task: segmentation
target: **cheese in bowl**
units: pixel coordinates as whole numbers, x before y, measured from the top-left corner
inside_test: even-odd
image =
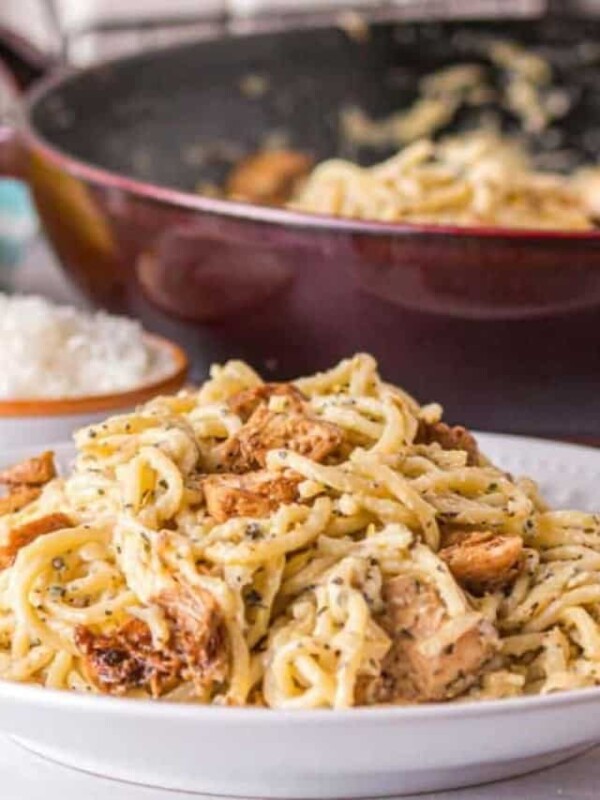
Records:
[[[103,312],[90,312],[53,304],[41,297],[0,295],[0,445],[8,446],[56,441],[70,436],[73,430],[103,417],[107,411],[127,410],[159,393],[178,390],[183,384],[187,371],[187,357],[178,346],[162,338],[146,333],[137,321]]]

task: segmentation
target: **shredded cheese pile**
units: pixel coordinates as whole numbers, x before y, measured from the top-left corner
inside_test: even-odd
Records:
[[[0,399],[59,398],[106,394],[134,389],[166,374],[172,366],[170,359],[149,346],[139,322],[101,312],[90,313],[67,306],[58,306],[41,297],[0,294]]]

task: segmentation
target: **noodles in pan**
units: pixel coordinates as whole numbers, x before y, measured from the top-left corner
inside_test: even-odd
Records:
[[[437,143],[429,139],[422,139],[400,150],[397,155],[372,167],[365,167],[340,159],[327,160],[315,167],[290,201],[290,206],[298,210],[365,220],[539,229],[586,230],[594,227],[598,209],[598,170],[592,168],[567,176],[532,169],[523,147],[492,131],[478,131],[446,138]]]

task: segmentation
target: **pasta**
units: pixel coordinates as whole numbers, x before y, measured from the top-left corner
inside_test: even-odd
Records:
[[[555,149],[563,134],[552,126],[571,112],[574,100],[565,88],[554,84],[552,65],[542,56],[513,41],[482,38],[476,42],[476,61],[455,63],[420,78],[414,102],[384,118],[374,120],[358,106],[341,109],[339,149],[347,158],[333,158],[314,165],[309,155],[285,146],[265,147],[235,163],[219,196],[234,200],[361,220],[512,228],[584,231],[597,227],[600,206],[598,166],[591,165],[572,171],[573,153]],[[382,162],[366,168],[351,160],[361,149],[399,151]],[[474,117],[467,132],[436,139],[464,110]],[[505,117],[519,124],[516,138],[503,135]],[[531,145],[535,160],[529,157],[525,144]]]
[[[585,172],[569,176],[533,170],[522,147],[492,131],[482,130],[443,139],[437,143],[425,138],[408,145],[391,158],[372,167],[365,167],[340,159],[329,160],[317,165],[291,199],[289,206],[300,211],[379,221],[448,224],[567,230],[586,230],[594,227],[597,213],[597,177],[593,171],[587,178]]]
[[[592,514],[548,509],[531,479],[514,479],[489,462],[466,429],[445,425],[439,404],[420,405],[403,391],[382,381],[372,357],[360,353],[325,372],[284,384],[265,384],[248,365],[235,361],[212,368],[210,379],[198,390],[157,398],[136,411],[76,433],[77,459],[66,478],[47,476],[48,482],[0,516],[0,678],[66,689],[186,702],[263,706],[289,709],[498,698],[591,686],[600,683],[600,516]],[[40,459],[0,473],[13,492],[39,479]]]
[[[492,107],[495,111],[507,111],[517,119],[522,130],[529,134],[539,134],[548,129],[550,125],[568,114],[573,104],[567,91],[554,85],[552,67],[545,58],[514,41],[481,38],[477,43],[477,62],[460,62],[444,67],[421,78],[418,84],[418,97],[409,107],[382,119],[374,120],[358,107],[344,108],[340,115],[340,123],[345,143],[350,147],[368,146],[372,148],[399,147],[436,134],[454,120],[461,109],[483,108],[477,127],[483,127]]]

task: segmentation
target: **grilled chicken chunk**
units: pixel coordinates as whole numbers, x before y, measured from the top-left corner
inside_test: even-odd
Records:
[[[198,587],[190,588],[179,585],[174,589],[163,592],[157,599],[157,603],[164,611],[170,627],[170,641],[159,649],[154,648],[149,628],[140,620],[132,619],[110,634],[97,635],[83,626],[78,626],[75,633],[75,642],[84,658],[85,670],[89,680],[103,692],[121,695],[133,689],[144,689],[156,698],[170,689],[180,680],[192,680],[200,696],[227,678],[228,669],[228,649],[224,623],[216,602],[211,594]]]
[[[226,193],[229,198],[265,205],[283,205],[292,197],[299,181],[308,175],[313,165],[313,159],[305,154],[291,150],[265,150],[253,154],[241,160],[231,171],[226,184]]]
[[[396,701],[418,702],[448,700],[466,690],[479,676],[482,668],[495,652],[497,647],[497,635],[492,625],[480,615],[473,612],[466,613],[463,626],[455,627],[447,615],[445,606],[435,587],[411,575],[401,575],[384,584],[384,596],[386,611],[381,623],[392,639],[392,646],[384,661],[382,675],[376,688],[376,702],[392,702]],[[443,640],[439,647],[437,637]]]
[[[6,543],[0,547],[0,570],[10,567],[14,562],[20,550],[31,543],[40,536],[66,528],[72,527],[73,523],[69,517],[62,513],[53,513],[26,523],[9,531]]]
[[[443,422],[429,424],[421,422],[415,439],[415,443],[424,444],[438,443],[444,450],[464,450],[467,454],[467,465],[472,466],[479,464],[479,451],[476,439],[467,429],[461,426],[450,426]]]
[[[264,517],[284,503],[290,503],[297,499],[297,487],[301,480],[300,476],[290,473],[270,472],[266,469],[241,475],[229,474],[217,474],[208,476],[203,482],[203,487],[206,504],[209,514],[218,522],[223,522],[232,517],[242,516],[249,517]]]
[[[50,451],[46,451],[39,456],[21,462],[5,470],[0,472],[0,484],[17,485],[41,486],[46,484],[56,476],[56,470],[54,460],[54,453]]]
[[[341,444],[343,437],[341,429],[334,424],[294,412],[275,413],[261,404],[237,433],[218,447],[216,455],[218,467],[223,471],[242,473],[260,469],[265,466],[267,451],[274,449],[289,449],[318,462],[322,461]]]
[[[183,658],[184,666],[183,675],[185,679],[192,680],[199,695],[211,690],[215,685],[226,681],[229,669],[229,649],[226,628],[222,614],[212,594],[198,586],[190,587],[179,584],[175,588],[162,592],[156,599],[157,604],[163,609],[170,623],[173,648]]]
[[[9,494],[0,499],[0,516],[15,513],[31,503],[39,497],[41,493],[40,489],[36,487],[23,485],[13,487]]]
[[[154,649],[150,631],[145,623],[137,619],[132,619],[110,634],[97,636],[84,626],[78,626],[75,631],[75,643],[83,657],[86,676],[97,688],[106,693],[121,695],[133,689],[140,688],[147,690],[153,697],[157,697],[174,684],[180,675],[183,668],[183,662],[179,655],[168,648],[158,650]]]
[[[503,588],[511,583],[517,577],[523,549],[523,542],[519,536],[498,534],[488,531],[461,532],[457,531],[446,537],[442,548],[438,554],[447,564],[458,583],[472,593],[477,595]]]
[[[306,399],[303,393],[291,384],[285,383],[267,383],[260,386],[238,392],[227,401],[231,410],[246,422],[260,405],[267,405],[272,397],[284,397],[289,408],[300,413],[304,411]]]

